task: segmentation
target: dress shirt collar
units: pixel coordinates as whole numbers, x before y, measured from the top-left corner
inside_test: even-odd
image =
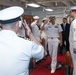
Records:
[[[63,23],[63,25],[66,25],[66,23]]]
[[[17,36],[17,35],[14,31],[10,30],[3,30],[1,31],[0,32],[0,38],[2,36],[6,37]]]

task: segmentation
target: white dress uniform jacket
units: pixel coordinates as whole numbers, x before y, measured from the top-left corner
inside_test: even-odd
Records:
[[[76,49],[76,18],[72,21],[71,25],[70,30],[69,43],[70,41],[70,50],[73,61],[74,68],[73,75],[76,75],[76,54],[74,54],[74,49]]]
[[[42,30],[41,36],[42,40],[43,38],[46,39],[47,39],[47,30]],[[41,27],[41,29],[43,25],[42,23]]]
[[[44,51],[42,46],[38,45],[33,42],[26,40],[23,39],[17,36],[15,32],[8,30],[2,30],[0,33],[0,75],[28,75],[29,73],[28,72],[28,68],[30,60],[31,57],[39,59],[42,59],[44,54]]]
[[[59,32],[62,32],[63,31],[60,25],[54,24],[53,26],[51,23],[47,25],[46,24],[45,29],[46,29],[48,34],[47,33],[48,38],[52,38],[50,37],[54,38],[58,38],[59,36]]]
[[[57,53],[59,41],[58,37],[59,39],[59,32],[62,32],[62,29],[60,25],[54,24],[53,26],[51,23],[47,25],[46,24],[45,29],[46,29],[48,34],[47,33],[48,37],[48,44],[49,54],[52,56],[51,69],[55,69],[54,70],[56,69],[57,59]]]
[[[36,23],[37,22],[33,22],[31,25],[33,35],[34,35],[36,39],[40,42],[41,41],[40,38],[41,34],[40,36],[40,31]]]

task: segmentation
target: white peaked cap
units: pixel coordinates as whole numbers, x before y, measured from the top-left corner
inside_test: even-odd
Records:
[[[24,9],[22,7],[16,6],[11,6],[13,7],[9,7],[4,9],[0,11],[0,20],[4,21],[14,19],[21,16],[24,12]]]
[[[33,19],[39,19],[39,17],[38,16],[34,16]]]
[[[76,10],[76,6],[74,6],[69,9],[71,10]]]
[[[47,18],[43,18],[42,21],[47,20],[49,19]]]

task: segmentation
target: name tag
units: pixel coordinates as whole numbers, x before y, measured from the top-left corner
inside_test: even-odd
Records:
[[[73,32],[76,32],[76,28],[73,28]]]
[[[51,26],[48,26],[48,28],[51,28]]]
[[[73,40],[76,40],[76,29],[74,27],[73,32]]]
[[[58,28],[58,26],[55,26],[55,28]]]

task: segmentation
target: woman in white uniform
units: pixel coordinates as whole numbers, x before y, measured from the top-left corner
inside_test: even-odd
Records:
[[[32,32],[36,39],[40,42],[41,42],[40,37],[41,37],[40,32],[40,31],[37,25],[39,20],[39,17],[38,16],[34,16],[34,18],[33,16],[34,22],[31,23],[31,26]],[[33,59],[33,66],[35,69],[36,65],[36,59]]]
[[[40,38],[41,34],[40,36],[40,31],[37,25],[39,21],[39,17],[38,16],[34,16],[34,18],[33,16],[34,22],[31,23],[31,26],[32,32],[36,39],[40,42],[41,42]]]
[[[42,27],[46,25],[48,23],[48,19],[46,18],[45,17],[42,21],[41,28],[41,34],[42,44],[44,47],[45,51],[44,52],[44,56],[47,55],[47,50],[46,52],[47,48],[47,30],[43,30]]]

